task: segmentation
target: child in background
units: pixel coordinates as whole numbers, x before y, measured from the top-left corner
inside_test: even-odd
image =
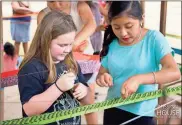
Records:
[[[5,72],[15,70],[17,69],[17,61],[18,57],[16,53],[15,54],[15,49],[13,45],[9,42],[6,42],[4,45],[4,52],[5,52],[3,56],[3,72]]]
[[[102,16],[100,12],[99,7],[98,1],[87,1],[87,2],[90,7],[93,14],[95,18],[95,20],[97,27],[94,33],[90,36],[90,40],[93,48],[94,49],[94,53],[92,54],[99,55],[100,52],[102,48],[102,35],[101,30],[102,32],[101,23],[101,18]]]
[[[86,2],[82,1],[74,1],[68,0],[66,1],[47,1],[47,7],[39,12],[37,19],[37,23],[39,24],[40,23],[42,18],[49,12],[53,10],[56,10],[64,12],[72,16],[72,17],[77,29],[77,31],[75,39],[73,46],[73,51],[82,52],[85,54],[93,55],[93,49],[90,41],[90,37],[94,32],[96,28],[96,23],[94,19],[94,17],[89,6],[88,6]]]

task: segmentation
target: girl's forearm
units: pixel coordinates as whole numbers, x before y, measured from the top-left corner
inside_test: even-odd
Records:
[[[169,83],[180,79],[181,76],[180,73],[179,69],[175,68],[165,68],[157,72],[152,73],[151,71],[151,73],[138,75],[136,76],[140,79],[140,83],[143,84],[155,84],[156,81],[156,84],[160,84]]]
[[[13,9],[17,12],[15,13],[22,14],[29,14],[34,13],[28,8],[18,7],[20,8]]]
[[[76,36],[74,44],[76,46],[80,44],[82,42],[87,39],[95,32],[96,26],[95,22],[89,21],[91,22],[89,22],[86,24],[85,25],[81,30]]]
[[[28,116],[37,115],[44,113],[57,99],[62,93],[62,92],[58,90],[58,89],[55,85],[54,83],[53,85],[49,87],[46,91],[40,94],[33,96],[28,102],[23,105],[23,108],[25,112]]]

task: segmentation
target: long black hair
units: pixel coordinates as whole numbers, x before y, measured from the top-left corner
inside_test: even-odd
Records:
[[[102,57],[106,56],[109,50],[109,46],[113,39],[117,38],[112,29],[111,25],[109,25],[106,29],[104,35],[104,40],[102,50],[100,54],[101,60],[102,58]]]
[[[143,13],[142,8],[139,1],[115,1],[111,2],[108,13],[108,17],[110,22],[111,22],[113,18],[120,16],[124,15],[122,14],[126,14],[130,17],[135,19],[142,20],[142,17]],[[110,24],[106,29],[104,35],[104,39],[103,46],[102,50],[100,54],[101,60],[102,58],[102,57],[106,56],[109,50],[109,46],[110,44],[113,40],[113,39],[117,38],[112,29],[112,27]]]
[[[13,45],[9,42],[6,42],[4,45],[4,51],[7,55],[12,57],[12,60],[14,58],[15,54],[15,49]]]

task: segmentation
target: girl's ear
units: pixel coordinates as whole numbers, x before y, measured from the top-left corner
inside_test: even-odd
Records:
[[[141,24],[140,24],[142,28],[144,27],[145,19],[145,14],[143,14],[142,17]]]
[[[142,20],[144,21],[145,17],[145,12],[142,16]]]

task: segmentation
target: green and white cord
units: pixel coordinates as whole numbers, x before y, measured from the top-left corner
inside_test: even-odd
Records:
[[[98,111],[106,109],[123,105],[125,105],[142,101],[147,100],[148,100],[164,96],[174,95],[177,94],[181,94],[182,88],[182,86],[176,86],[178,87],[168,88],[167,88],[163,90],[158,90],[141,94],[142,93],[136,93],[132,95],[125,99],[120,98],[116,98],[93,104],[77,107],[73,109],[58,111],[50,113],[46,113],[41,115],[24,118],[18,119],[9,120],[0,122],[0,125],[10,125],[14,124],[18,125],[31,124],[46,124],[61,120],[67,119],[73,117],[82,115],[93,112],[98,112]]]

